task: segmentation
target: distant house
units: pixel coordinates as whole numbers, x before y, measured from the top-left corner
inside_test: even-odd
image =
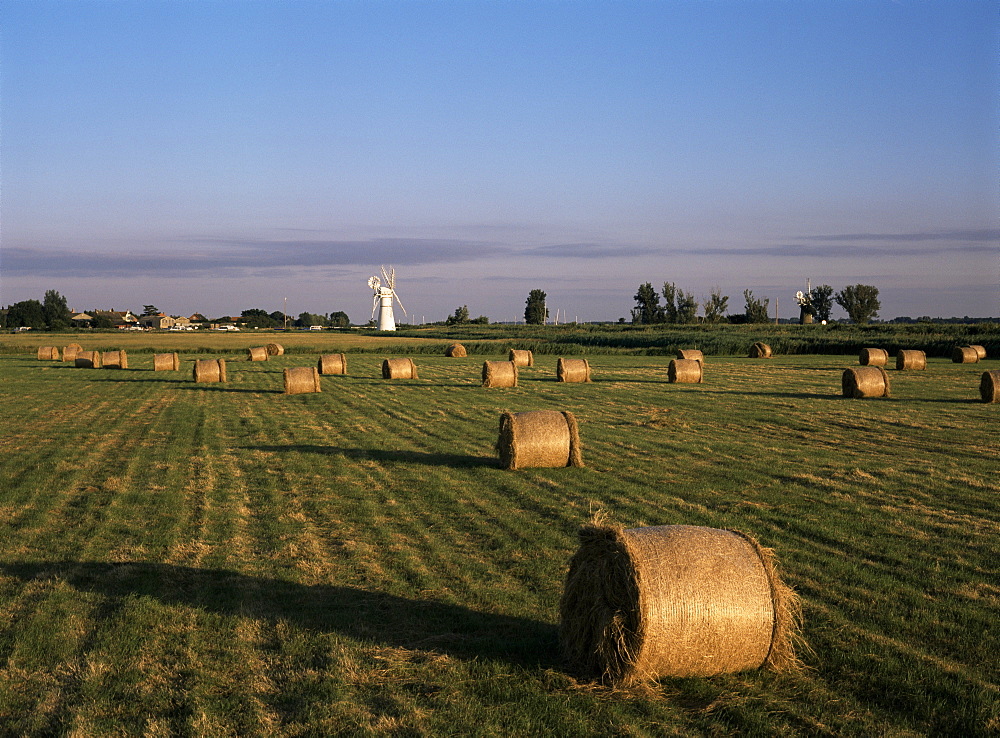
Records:
[[[191,322],[190,318],[182,316],[175,316],[174,319],[174,327],[187,328],[191,327]]]
[[[205,324],[209,322],[207,318],[203,315],[199,313],[191,314],[188,319],[191,324]]]
[[[70,316],[74,326],[86,328],[92,327],[94,322],[98,318],[104,318],[108,320],[112,326],[120,330],[124,330],[137,328],[138,324],[138,319],[129,311],[99,310],[91,310],[86,312],[74,313]]]
[[[148,329],[169,329],[176,323],[176,319],[159,312],[158,314],[139,317],[139,325]]]

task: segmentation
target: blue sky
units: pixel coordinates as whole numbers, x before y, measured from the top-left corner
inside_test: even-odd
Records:
[[[881,289],[882,316],[1000,316],[1000,74],[1000,12],[994,1],[938,0],[556,2],[225,0],[5,0],[0,7],[0,305],[59,290],[76,309],[157,307],[168,313],[218,316],[252,308],[326,313],[343,309],[355,321],[368,320],[372,306],[366,279],[383,264],[396,266],[400,297],[414,320],[441,320],[462,304],[497,321],[521,318],[528,292],[538,287],[569,320],[627,319],[639,284],[669,281],[701,298],[721,288],[732,312],[742,312],[744,288],[795,316],[794,292],[806,284],[873,284]]]

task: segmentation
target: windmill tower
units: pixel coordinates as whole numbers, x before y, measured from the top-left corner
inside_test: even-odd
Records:
[[[394,331],[396,328],[393,311],[393,300],[398,301],[406,316],[406,312],[395,291],[395,277],[394,268],[390,267],[388,273],[384,266],[381,267],[382,280],[377,276],[372,276],[368,281],[368,286],[373,289],[373,306],[372,319],[374,319],[376,311],[378,311],[378,331]]]

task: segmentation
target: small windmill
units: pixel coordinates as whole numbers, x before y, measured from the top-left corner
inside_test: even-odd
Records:
[[[382,280],[377,276],[372,276],[368,281],[368,286],[373,289],[373,304],[372,319],[374,319],[376,311],[378,311],[378,330],[385,331],[394,331],[396,328],[393,311],[393,300],[398,301],[405,316],[407,312],[395,292],[395,277],[394,268],[390,267],[388,273],[384,266],[381,267]]]

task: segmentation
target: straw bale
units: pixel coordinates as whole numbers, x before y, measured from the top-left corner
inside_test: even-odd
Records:
[[[987,353],[985,347],[981,345],[970,345],[970,348],[974,349],[978,356],[979,360],[987,359]]]
[[[321,375],[343,375],[347,374],[347,363],[345,354],[342,353],[338,354],[320,355],[317,368]]]
[[[53,360],[58,361],[60,360],[60,356],[58,347],[50,346],[44,346],[37,349],[37,360],[47,360],[45,361]]]
[[[123,369],[128,369],[128,362],[126,350],[120,350],[118,351],[107,351],[103,353],[102,362],[104,368]]]
[[[454,357],[458,358],[467,356],[466,348],[460,343],[453,343],[446,348],[445,355],[447,357]]]
[[[888,351],[880,348],[863,348],[860,353],[859,358],[860,365],[865,366],[872,366],[883,367],[887,365],[888,361]]]
[[[274,343],[270,343],[265,346],[268,355],[275,356],[284,354],[284,348],[280,344]]]
[[[922,370],[926,369],[926,355],[924,351],[920,350],[901,350],[897,353],[896,362],[896,370]]]
[[[954,347],[952,355],[952,361],[955,363],[977,363],[979,360],[979,355],[975,348],[968,346],[963,347]]]
[[[873,366],[871,367],[854,367],[846,369],[842,376],[842,386],[843,396],[853,398],[890,397],[890,386],[888,374],[882,367]]]
[[[75,359],[74,363],[76,367],[89,368],[100,368],[102,364],[101,361],[101,352],[97,351],[79,351]]]
[[[247,349],[248,353],[248,361],[252,362],[263,361],[268,361],[270,354],[266,346],[260,347],[252,347]]]
[[[993,403],[1000,402],[1000,370],[985,371],[981,376],[980,390],[981,398],[984,403]]]
[[[408,358],[396,358],[384,360],[382,366],[382,376],[386,379],[418,379],[418,375],[416,366],[412,359]]]
[[[668,368],[668,381],[671,383],[701,383],[703,380],[703,366],[701,361],[694,359],[674,359],[670,361]]]
[[[770,346],[761,342],[755,342],[752,346],[749,353],[749,358],[772,358],[772,350]]]
[[[512,470],[533,467],[584,467],[577,422],[574,415],[567,411],[543,411],[515,412],[503,412],[500,417],[497,447],[501,468]]]
[[[320,374],[317,367],[296,367],[294,368],[286,368],[283,372],[285,394],[317,393],[321,391],[320,380]]]
[[[154,371],[178,371],[180,368],[180,362],[178,353],[160,353],[154,355]]]
[[[794,648],[800,642],[801,612],[799,597],[781,581],[773,552],[742,532],[687,525],[671,525],[631,529],[592,524],[580,530],[580,547],[571,560],[560,608],[560,640],[567,660],[582,672],[616,685],[627,685],[668,676],[706,676],[766,667],[778,672],[799,667]]]
[[[517,387],[518,383],[518,367],[513,361],[485,361],[483,365],[482,374],[482,386],[492,388],[502,388]]]
[[[557,362],[557,381],[564,382],[575,382],[579,383],[591,381],[591,372],[588,360],[584,359],[569,359],[559,358]]]
[[[508,360],[513,362],[520,367],[534,367],[534,361],[533,352],[530,350],[519,350],[511,349],[508,356]]]
[[[74,361],[78,353],[83,350],[79,344],[73,343],[64,347],[62,354],[62,359],[64,362],[69,361]]]
[[[194,362],[193,377],[195,382],[203,383],[227,382],[225,359],[199,359]]]
[[[687,360],[695,360],[704,363],[704,356],[702,350],[684,349],[678,349],[676,358]]]

